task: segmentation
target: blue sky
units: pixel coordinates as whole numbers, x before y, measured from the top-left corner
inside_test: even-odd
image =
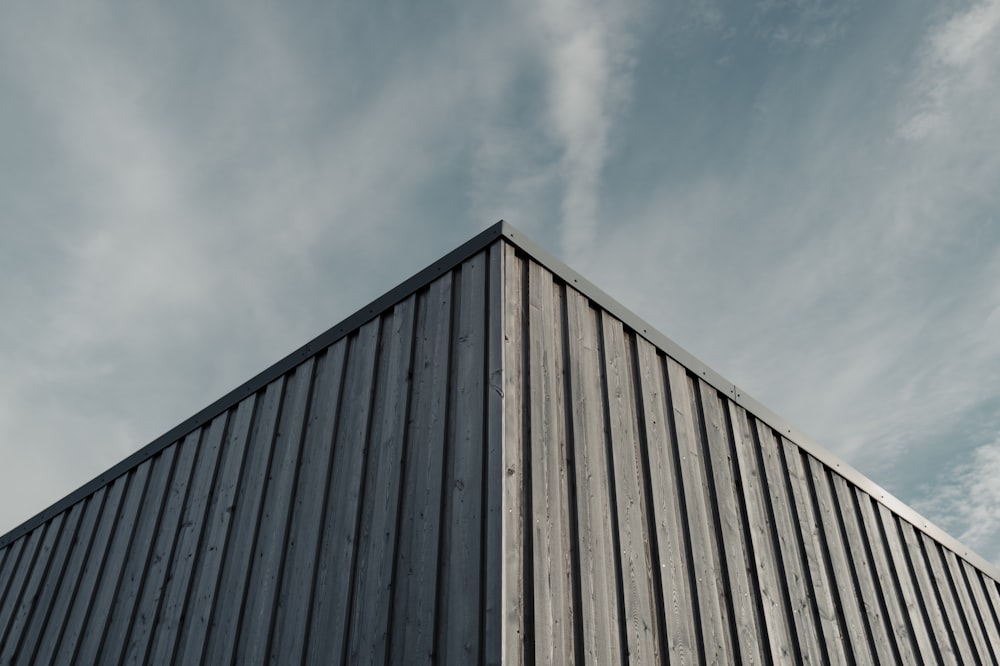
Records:
[[[1000,106],[1000,0],[871,3],[776,0],[753,2],[518,2],[160,3],[52,2],[5,2],[0,16],[0,533],[22,522],[493,222],[506,219],[750,394],[989,559],[1000,564]]]

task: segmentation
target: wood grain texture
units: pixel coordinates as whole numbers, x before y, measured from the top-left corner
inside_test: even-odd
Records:
[[[520,665],[526,663],[533,636],[531,598],[526,589],[530,584],[527,563],[530,557],[530,506],[525,502],[529,477],[523,443],[526,426],[524,415],[525,347],[523,333],[526,327],[524,283],[525,268],[514,247],[505,244],[503,248],[503,290],[504,424],[502,452],[502,523],[501,530],[502,570],[501,659],[504,664]]]
[[[761,616],[759,591],[756,583],[751,584],[752,568],[752,545],[744,537],[743,528],[746,508],[739,494],[737,474],[733,464],[732,446],[730,425],[716,389],[698,379],[697,385],[703,418],[703,432],[707,466],[706,470],[712,481],[710,490],[718,518],[717,526],[720,538],[721,558],[725,565],[732,610],[731,627],[736,632],[735,646],[743,663],[760,664],[768,644],[766,627],[758,622]]]
[[[609,506],[611,502],[604,418],[604,393],[601,381],[601,354],[596,313],[582,295],[572,290],[567,290],[567,368],[570,380],[568,403],[571,407],[571,425],[575,453],[574,466],[576,490],[580,570],[578,574],[581,591],[581,606],[578,611],[583,643],[581,647],[585,663],[611,663],[620,658],[623,649],[618,610],[614,544]]]
[[[530,453],[531,479],[533,583],[535,658],[545,663],[573,663],[575,654],[573,625],[575,610],[572,596],[573,576],[570,545],[567,454],[566,448],[564,383],[562,374],[563,352],[558,328],[554,288],[551,278],[539,265],[533,263],[529,265],[528,300],[528,394],[525,406],[530,426],[528,439],[525,443]]]
[[[735,660],[735,637],[731,633],[729,612],[726,604],[727,582],[723,574],[720,549],[715,539],[714,510],[711,504],[704,459],[705,453],[700,444],[699,416],[692,382],[684,368],[668,357],[667,366],[669,385],[680,465],[681,481],[684,493],[693,560],[693,575],[697,583],[698,606],[705,661],[711,663],[729,663]]]

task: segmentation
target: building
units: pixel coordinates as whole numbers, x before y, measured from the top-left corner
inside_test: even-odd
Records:
[[[500,222],[164,435],[131,457],[0,539],[0,663],[351,663],[996,663],[1000,655],[998,570],[805,437],[504,223]]]

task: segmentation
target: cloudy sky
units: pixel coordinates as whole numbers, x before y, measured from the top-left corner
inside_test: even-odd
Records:
[[[873,3],[814,0],[426,2],[14,2],[0,6],[0,531],[6,532],[492,223],[504,218],[783,417],[994,562],[1000,563],[1000,27],[1000,1],[909,0]]]

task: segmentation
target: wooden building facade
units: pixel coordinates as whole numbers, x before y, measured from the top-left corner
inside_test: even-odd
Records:
[[[1000,658],[1000,590],[997,569],[792,428],[503,222],[489,229],[47,510],[0,538],[0,664],[151,663],[407,664],[412,663],[746,663],[997,663]]]

